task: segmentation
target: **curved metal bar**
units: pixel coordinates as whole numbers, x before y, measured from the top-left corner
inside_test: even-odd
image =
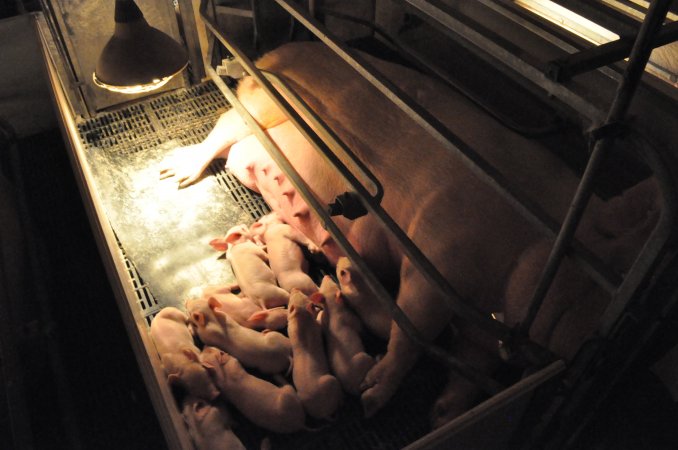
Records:
[[[600,165],[604,159],[614,139],[609,137],[596,141],[594,148],[571,205],[537,284],[527,313],[518,330],[527,335],[551,285],[569,244],[573,238],[577,227],[592,194],[594,180]],[[620,83],[604,125],[621,122],[626,114],[652,49],[652,39],[662,23],[671,2],[670,0],[656,0],[652,4],[632,49],[630,60]],[[637,260],[632,267],[632,273],[626,276],[619,289],[623,289],[626,297],[629,290],[634,292],[661,251],[661,245],[654,245],[648,248],[647,243],[640,255],[649,258],[649,248],[656,249],[656,254],[651,259],[651,263],[641,265]],[[656,241],[659,224],[663,226],[671,215],[664,207],[660,222],[651,235]],[[664,165],[660,166],[654,171],[662,171]],[[646,272],[636,274],[642,267]],[[633,284],[629,279],[634,280]]]
[[[378,300],[387,307],[394,321],[421,350],[452,368],[471,381],[488,394],[493,395],[503,390],[503,386],[494,380],[465,363],[453,357],[443,350],[427,341],[422,337],[420,333],[376,278],[366,264],[325,210],[322,205],[315,197],[306,183],[299,175],[286,157],[264,132],[259,125],[220,78],[214,69],[208,66],[206,70],[215,83],[224,94],[231,105],[235,108],[276,163],[286,175],[309,206],[317,212],[323,223],[339,246],[351,260],[361,274],[369,288],[375,293]]]
[[[543,234],[550,237],[555,237],[560,227],[558,223],[542,211],[538,205],[512,187],[506,178],[481,156],[462,141],[426,110],[417,104],[405,93],[358,56],[353,54],[346,45],[329,36],[324,27],[304,13],[299,6],[294,5],[285,0],[274,0],[285,9],[371,84],[439,142],[443,147],[460,157],[463,163],[481,180],[490,186],[517,211],[528,220]],[[589,276],[608,292],[616,290],[621,281],[621,277],[603,264],[596,256],[585,250],[581,244],[577,243],[572,246],[572,257],[579,263]],[[424,272],[429,269],[421,266],[417,268]]]
[[[461,297],[436,268],[415,245],[406,234],[379,205],[371,201],[368,193],[349,171],[339,170],[341,174],[360,196],[364,206],[371,213],[393,234],[407,256],[413,264],[433,286],[443,293],[451,310],[459,316],[474,323],[498,339],[505,339],[510,333],[510,328],[500,322],[495,320],[463,301]],[[285,111],[288,117],[297,127],[313,146],[327,157],[326,152],[331,153],[294,109],[290,107],[284,99],[246,56],[220,34],[215,24],[207,17],[203,15],[203,19],[207,27],[227,49],[237,56],[245,68],[253,77],[281,110]],[[323,212],[323,224],[330,232],[330,227],[341,234],[339,230],[333,227],[333,222],[324,216],[326,210],[314,200],[307,203],[319,213]],[[383,291],[382,287],[373,292]],[[336,155],[330,157],[336,160]]]
[[[362,176],[368,179],[373,185],[375,192],[371,198],[379,204],[383,198],[384,193],[382,184],[377,178],[364,164],[334,133],[315,113],[311,111],[307,104],[294,92],[287,85],[279,76],[267,71],[261,71],[268,79],[276,84],[276,88],[281,91],[290,102],[293,103],[294,108],[300,110],[304,117],[304,119],[310,123],[314,130],[324,142],[328,142],[331,149],[342,151],[349,158],[360,172]],[[335,164],[343,166],[342,160],[337,160]],[[335,159],[330,162],[334,163]]]

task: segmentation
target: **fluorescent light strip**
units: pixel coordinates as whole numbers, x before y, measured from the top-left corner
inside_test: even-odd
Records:
[[[645,16],[645,12],[628,5],[629,2],[647,10],[651,3],[641,0],[628,0],[627,2],[623,2],[616,0],[599,0],[603,3],[618,11],[623,13],[639,21],[643,20]],[[668,12],[667,19],[672,22],[678,20],[678,15]]]
[[[596,45],[603,44],[620,38],[618,35],[571,11],[549,0],[514,0],[515,3],[549,21]]]

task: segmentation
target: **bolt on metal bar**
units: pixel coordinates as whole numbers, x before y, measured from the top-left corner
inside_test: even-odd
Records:
[[[276,163],[287,175],[299,193],[313,210],[319,215],[324,227],[328,230],[339,246],[357,267],[371,291],[376,294],[377,298],[389,311],[394,321],[419,348],[427,354],[443,362],[479,387],[488,394],[493,395],[502,390],[504,386],[465,363],[453,357],[443,350],[426,341],[380,283],[328,214],[284,155],[268,137],[210,65],[205,68],[212,79],[250,128]],[[203,0],[201,14],[206,26],[235,56],[239,58],[248,71],[258,72],[258,71],[247,57],[221,35],[213,22],[202,14],[203,7],[208,0]],[[480,318],[491,323],[496,334],[506,335],[508,328],[502,324],[484,316]],[[279,95],[259,72],[257,80],[272,96]],[[283,109],[289,113],[294,111],[283,105]],[[464,305],[460,305],[470,310],[471,316],[475,311]]]
[[[527,335],[550,287],[570,242],[574,236],[577,227],[593,191],[593,183],[599,167],[614,140],[608,137],[603,137],[596,142],[588,163],[565,219],[546,263],[539,282],[536,287],[526,316],[519,326],[519,332]],[[661,25],[668,11],[671,0],[655,0],[652,4],[638,34],[632,50],[630,60],[620,83],[606,119],[605,125],[617,123],[623,120],[642,75],[652,49],[652,38]]]

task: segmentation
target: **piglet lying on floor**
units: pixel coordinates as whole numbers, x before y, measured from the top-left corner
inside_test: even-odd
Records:
[[[292,290],[289,307],[288,331],[293,351],[293,381],[306,412],[312,417],[320,419],[330,418],[337,410],[341,403],[343,395],[340,384],[330,372],[326,354],[324,349],[321,326],[317,323],[313,305],[305,294],[298,290]]]
[[[166,307],[157,314],[151,323],[150,332],[170,383],[178,385],[191,395],[202,399],[211,400],[217,397],[219,393],[205,370],[199,362],[198,356],[201,351],[195,346],[193,336],[188,327],[188,317],[181,311],[172,307]]]
[[[205,347],[202,352],[201,359],[203,365],[210,373],[223,396],[238,409],[241,413],[255,424],[268,430],[280,433],[289,433],[305,429],[305,416],[302,404],[294,389],[289,385],[278,387],[264,380],[247,373],[236,358],[214,347]]]
[[[220,304],[215,298],[210,298],[206,301],[190,302],[189,319],[191,325],[202,342],[206,345],[217,347],[233,355],[246,367],[253,368],[268,374],[284,373],[288,370],[291,358],[291,347],[289,339],[279,332],[271,331],[262,333],[239,325],[236,321],[220,310]]]
[[[237,295],[232,292],[232,286],[205,286],[198,288],[194,288],[185,303],[186,309],[190,311],[195,308],[194,302],[207,302],[210,297],[219,302],[220,306],[218,308],[232,318],[242,326],[249,328],[260,330],[266,329],[271,330],[279,330],[286,327],[287,323],[287,311],[282,307],[267,309],[262,308],[243,295]]]
[[[244,295],[264,309],[286,306],[289,299],[289,293],[277,285],[275,276],[268,264],[268,256],[260,242],[256,242],[246,225],[239,225],[230,229],[224,238],[214,239],[209,244],[217,250],[226,252],[227,258],[238,281],[238,285]]]
[[[337,377],[345,391],[352,395],[360,395],[360,385],[365,375],[375,363],[374,359],[366,353],[360,336],[362,325],[360,320],[347,305],[337,285],[329,276],[325,276],[322,281],[319,293],[311,296],[311,301],[321,305],[323,309],[321,324],[326,341],[327,352],[332,372]]]
[[[276,212],[264,216],[251,225],[250,232],[261,239],[266,246],[270,267],[274,274],[280,287],[289,292],[296,288],[308,295],[318,291],[318,287],[308,275],[308,263],[304,256],[301,245],[316,253],[320,251],[307,237],[288,224],[284,223]]]

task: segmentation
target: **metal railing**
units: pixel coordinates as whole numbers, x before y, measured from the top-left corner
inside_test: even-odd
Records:
[[[539,348],[525,336],[566,252],[572,249],[576,260],[599,285],[616,295],[604,315],[604,329],[608,330],[661,256],[675,219],[675,200],[674,187],[661,156],[651,148],[643,155],[653,170],[661,187],[664,204],[659,222],[632,267],[623,279],[605,267],[579,244],[573,241],[573,236],[591,192],[591,184],[604,149],[609,143],[595,144],[604,148],[594,152],[564,224],[561,228],[529,200],[513,190],[501,174],[426,111],[342,43],[331,37],[325,29],[297,5],[283,0],[274,0],[397,106],[428,132],[448,150],[462,159],[475,175],[492,187],[547,236],[556,236],[556,243],[531,303],[530,311],[517,332],[492,319],[463,300],[434,266],[380,206],[378,195],[371,194],[348,168],[336,157],[334,151],[341,151],[350,156],[350,152],[299,99],[291,101],[306,119],[311,118],[312,128],[288,103],[273,85],[281,89],[287,99],[295,99],[294,95],[273,78],[263,75],[248,57],[222,34],[213,19],[206,14],[208,0],[201,1],[200,13],[207,29],[243,66],[321,155],[334,166],[351,187],[366,210],[394,235],[406,255],[431,284],[444,294],[453,312],[474,323],[493,336],[503,340],[513,339],[519,348]],[[426,353],[443,361],[491,395],[502,389],[498,383],[427,342],[387,292],[332,220],[326,206],[320,203],[284,155],[267,136],[213,69],[206,63],[208,73],[233,106],[237,109],[257,137],[306,202],[318,215],[323,225],[365,278],[366,283],[380,302],[387,306],[398,326]],[[617,123],[622,119],[639,79],[632,77],[628,81],[624,78],[625,87],[618,92],[616,101],[608,117],[608,123]],[[633,54],[627,73],[636,73],[636,66],[645,67],[641,50]],[[361,173],[373,186],[381,186],[358,161],[354,161]],[[330,142],[331,150],[315,130],[321,130],[322,137]],[[590,116],[599,117],[598,113],[583,111]],[[652,29],[648,28],[647,35],[652,34]],[[407,2],[421,4],[426,2]]]

